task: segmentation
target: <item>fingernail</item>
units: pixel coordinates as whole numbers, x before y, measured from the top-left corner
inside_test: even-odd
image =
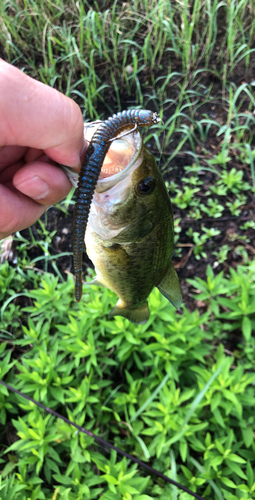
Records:
[[[32,178],[24,182],[24,181],[19,184],[16,184],[16,188],[26,195],[33,199],[37,200],[42,199],[47,197],[50,191],[50,189],[47,183],[39,177],[37,176],[36,176]]]

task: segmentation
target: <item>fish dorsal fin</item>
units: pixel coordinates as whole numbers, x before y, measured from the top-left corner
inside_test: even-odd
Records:
[[[160,292],[178,309],[180,308],[182,301],[182,294],[178,276],[175,270],[172,262],[170,262],[165,275],[157,286]]]
[[[115,306],[111,311],[109,314],[109,318],[116,316],[121,316],[126,318],[130,321],[136,324],[146,324],[149,318],[149,313],[148,302],[146,302],[143,306],[133,309],[131,307],[127,306],[126,307],[121,304],[123,304],[121,300],[119,300]]]

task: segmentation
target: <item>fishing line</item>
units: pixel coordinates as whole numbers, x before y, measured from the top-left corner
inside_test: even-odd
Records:
[[[167,482],[177,487],[185,492],[189,494],[198,500],[205,500],[205,499],[172,479],[163,474],[159,471],[151,467],[137,458],[127,453],[113,445],[109,443],[100,437],[91,432],[75,423],[71,421],[67,418],[47,407],[41,403],[26,395],[1,380],[0,379],[0,384],[7,388],[8,390],[13,392],[33,403],[47,412],[60,419],[79,430],[81,432],[91,437],[98,443],[105,447],[115,450],[118,454],[123,456],[142,467],[151,473],[161,478]]]

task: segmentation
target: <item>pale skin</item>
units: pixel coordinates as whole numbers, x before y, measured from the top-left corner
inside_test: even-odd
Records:
[[[72,100],[55,90],[29,77],[19,70],[0,59],[0,240],[16,231],[24,229],[34,223],[44,212],[49,206],[58,202],[66,196],[70,190],[71,186],[65,174],[55,164],[62,164],[70,167],[79,172],[81,158],[85,153],[87,147],[84,139],[83,118],[79,106]]]
[[[0,57],[0,240],[31,225],[52,205],[63,199],[71,189],[71,185],[65,174],[57,165],[64,165],[70,167],[79,172],[88,144],[84,137],[84,126],[82,114],[78,105],[72,100],[51,87],[31,78],[18,69],[4,61]],[[121,161],[124,153],[115,140],[112,144],[107,156],[108,168],[114,160]],[[88,129],[85,137],[89,140],[93,130]]]

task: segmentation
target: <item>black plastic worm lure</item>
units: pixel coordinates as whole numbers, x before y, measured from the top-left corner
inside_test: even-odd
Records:
[[[74,252],[74,269],[76,280],[75,296],[77,301],[80,301],[82,294],[82,258],[84,243],[84,239],[90,207],[98,178],[106,155],[111,145],[111,140],[117,136],[132,123],[138,127],[149,126],[159,121],[158,114],[151,111],[134,109],[117,113],[103,122],[102,122],[94,134],[87,150],[80,173],[75,208],[73,254]]]

